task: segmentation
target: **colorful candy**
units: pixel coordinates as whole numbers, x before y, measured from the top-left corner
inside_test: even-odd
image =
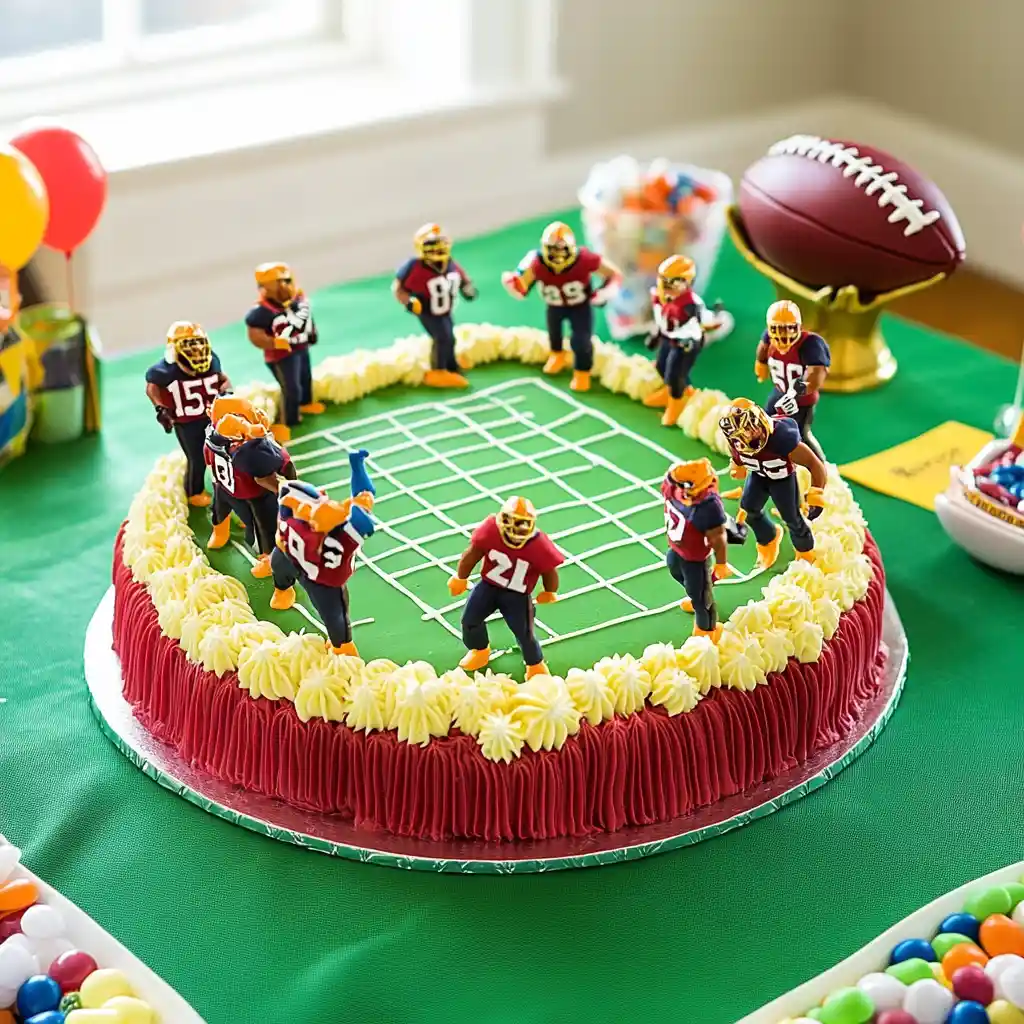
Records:
[[[870,999],[876,1010],[880,1012],[889,1009],[901,1009],[907,988],[903,982],[889,974],[876,972],[867,975],[860,979],[857,985]]]
[[[995,988],[993,982],[981,967],[977,965],[968,965],[957,970],[953,975],[952,984],[955,995],[961,1000],[978,1002],[986,1007],[995,997]]]
[[[86,978],[98,969],[98,965],[94,958],[89,954],[79,950],[73,950],[59,956],[50,966],[48,972],[61,986],[64,993],[79,991]]]
[[[818,1020],[823,1024],[865,1024],[872,1019],[875,1009],[867,995],[860,988],[844,988],[832,993],[826,1000],[818,1012]]]
[[[38,900],[38,891],[36,885],[30,879],[18,878],[6,882],[0,885],[0,915],[2,915],[27,908]]]
[[[983,1004],[972,1001],[963,1001],[954,1006],[947,1018],[947,1024],[989,1024],[990,1019]]]
[[[947,916],[939,925],[939,934],[948,933],[963,935],[976,942],[979,935],[980,921],[969,913],[961,912]]]
[[[87,1009],[100,1009],[110,1000],[118,996],[133,996],[134,992],[126,976],[120,970],[109,968],[96,970],[89,974],[82,983],[79,989],[83,1007]]]
[[[976,943],[978,929],[976,924],[973,936],[954,932],[945,932],[938,935],[932,940],[931,945],[937,958],[941,961],[948,951],[954,946],[961,943],[972,944]]]
[[[894,964],[915,958],[927,961],[932,961],[938,959],[931,945],[927,940],[914,938],[902,941],[893,948],[890,957],[890,963]]]
[[[104,1009],[114,1009],[118,1015],[119,1024],[155,1024],[156,1017],[151,1007],[141,1000],[130,996],[117,996],[110,1000],[104,1005]]]
[[[930,962],[920,958],[912,958],[887,967],[886,973],[895,977],[908,986],[919,980],[934,979]]]
[[[1013,964],[1002,973],[997,986],[1002,997],[1019,1009],[1024,1010],[1024,964]]]
[[[48,1011],[57,1009],[59,1005],[62,994],[59,984],[51,978],[45,975],[35,975],[24,982],[19,988],[16,1003],[18,1012],[23,1018],[28,1019]]]
[[[991,915],[982,923],[980,930],[980,944],[990,957],[1005,954],[1013,954],[1024,956],[1024,929],[1004,914],[1000,913]]]
[[[953,974],[962,967],[972,964],[983,966],[988,962],[989,958],[980,948],[971,943],[954,945],[941,961],[943,970],[947,978],[952,979]]]
[[[1008,914],[1012,908],[1012,897],[1005,887],[999,886],[993,886],[972,895],[965,903],[964,910],[978,920],[983,921],[993,914]]]
[[[1024,1013],[1005,1000],[999,999],[988,1005],[987,1010],[990,1024],[1024,1024]]]
[[[900,1008],[893,1010],[888,1010],[879,1015],[877,1019],[877,1024],[918,1024],[917,1020],[910,1014]]]

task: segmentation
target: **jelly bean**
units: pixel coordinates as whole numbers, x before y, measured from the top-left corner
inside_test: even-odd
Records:
[[[18,878],[6,882],[0,885],[0,915],[27,908],[38,900],[38,891],[34,882],[25,878]]]
[[[820,1023],[824,1020],[822,1016],[823,1011],[823,1007],[816,1007],[808,1011],[807,1017],[812,1020]]]
[[[1017,924],[1024,928],[1024,902],[1020,903],[1014,908],[1011,919]],[[0,921],[0,925],[2,925],[3,921]]]
[[[84,1009],[97,1009],[103,1007],[107,1001],[117,996],[131,996],[135,994],[125,975],[120,970],[109,968],[93,971],[82,983],[79,989]]]
[[[51,978],[45,975],[37,975],[28,979],[20,986],[17,997],[17,1011],[24,1018],[30,1018],[49,1010],[55,1010],[59,1005],[62,993],[59,984]]]
[[[995,995],[994,983],[979,965],[968,965],[957,970],[954,974],[952,980],[953,991],[959,999],[978,1002],[985,1006],[992,1001]]]
[[[943,1024],[954,1003],[953,994],[934,979],[925,979],[914,982],[909,987],[905,997],[903,1009],[908,1013],[920,1024]]]
[[[42,904],[36,904],[23,911],[21,929],[26,936],[35,939],[51,939],[63,935],[65,930],[65,924],[62,916],[56,909]]]
[[[72,1010],[82,1008],[80,993],[76,991],[72,991],[63,996],[59,1005],[59,1009],[66,1014],[70,1013]]]
[[[50,1010],[33,1016],[26,1021],[25,1024],[65,1024],[65,1015],[58,1010]]]
[[[16,935],[8,939],[0,948],[0,988],[12,988],[16,990],[29,978],[39,973],[38,962],[26,944],[18,941],[24,936]]]
[[[98,965],[95,960],[90,954],[77,950],[72,950],[57,957],[49,967],[48,974],[60,984],[64,992],[79,991],[86,978],[97,970]]]
[[[820,1010],[820,1019],[823,1024],[865,1024],[873,1018],[875,1008],[866,994],[858,988],[842,988],[829,995]]]
[[[1024,1024],[1024,1013],[1005,1000],[999,999],[990,1004],[987,1008],[988,1018],[991,1024]]]
[[[145,1002],[139,999],[127,996],[118,996],[105,1003],[103,1008],[117,1010],[119,1024],[156,1024],[156,1016],[152,1008]]]
[[[86,1008],[72,1011],[65,1019],[65,1024],[119,1024],[116,1011],[99,1008]]]
[[[20,859],[21,853],[20,849],[12,845],[0,845],[0,883],[6,882],[20,863]]]
[[[1010,894],[1004,887],[994,886],[976,893],[969,897],[964,906],[964,911],[981,921],[993,914],[1006,914],[1011,910],[1012,900]]]
[[[1005,954],[992,958],[985,968],[985,972],[994,984],[997,998],[1003,998],[1001,983],[1004,974],[1013,967],[1024,964],[1024,959],[1013,954]]]
[[[916,958],[889,966],[885,973],[892,975],[908,986],[919,980],[925,979],[932,980],[933,976],[930,962]]]
[[[975,944],[975,939],[960,933],[941,933],[932,940],[931,945],[939,962],[954,945],[965,943],[970,944]]]
[[[1011,896],[1011,909],[1014,909],[1024,901],[1024,883],[1018,882],[1007,883],[1003,886]]]
[[[940,925],[939,934],[950,933],[964,935],[976,942],[979,935],[980,921],[976,918],[969,914],[961,912],[947,916]]]
[[[13,988],[0,987],[0,1009],[4,1010],[13,1009],[16,1001],[17,990]]]
[[[0,1009],[0,1024],[16,1024],[13,1014],[8,1009]]]
[[[1024,964],[1014,964],[1001,974],[998,985],[1002,997],[1019,1009],[1024,1010]]]
[[[21,933],[21,921],[24,915],[30,907],[23,910],[13,912],[0,918],[0,943],[2,943],[7,939],[13,935]]]
[[[857,985],[868,997],[879,1012],[888,1009],[898,1009],[902,1007],[906,986],[903,982],[889,974],[876,972],[866,975],[859,980]]]
[[[980,931],[980,943],[990,957],[1005,954],[1014,954],[1024,956],[1024,930],[1012,920],[1003,914],[992,914],[982,923]]]
[[[31,939],[30,941],[40,963],[47,973],[49,973],[49,966],[62,955],[74,950],[74,945],[64,937],[57,937],[48,939]]]
[[[934,979],[948,989],[952,991],[953,986],[951,980],[946,976],[940,963],[935,962],[931,964],[932,972]]]
[[[887,1010],[878,1016],[876,1024],[918,1024],[918,1021],[909,1013],[902,1009],[897,1009],[893,1010]]]
[[[890,964],[894,964],[915,958],[932,961],[937,959],[931,944],[923,939],[908,939],[897,944],[890,953]]]
[[[959,944],[952,947],[942,959],[942,966],[947,978],[951,979],[956,970],[970,964],[976,964],[983,966],[988,962],[989,958],[982,950],[973,944]]]
[[[989,1024],[990,1020],[985,1008],[982,1004],[972,1001],[963,1001],[954,1006],[947,1018],[947,1024]]]

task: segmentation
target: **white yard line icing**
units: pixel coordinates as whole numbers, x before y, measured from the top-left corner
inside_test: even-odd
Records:
[[[792,155],[814,160],[822,164],[829,164],[842,172],[844,178],[852,180],[852,184],[870,197],[877,197],[877,205],[883,209],[891,207],[887,220],[892,224],[903,224],[903,235],[909,237],[941,219],[941,213],[936,210],[924,211],[924,199],[911,197],[905,184],[900,183],[896,172],[886,170],[869,154],[861,155],[857,148],[811,135],[794,135],[773,145],[768,151],[771,156]]]

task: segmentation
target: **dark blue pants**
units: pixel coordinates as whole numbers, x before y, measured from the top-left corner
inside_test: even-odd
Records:
[[[692,385],[690,377],[695,362],[703,347],[703,343],[691,343],[692,347],[686,348],[667,338],[662,337],[656,361],[656,369],[666,384],[672,397],[677,399],[682,397],[686,388]]]
[[[463,642],[468,649],[478,650],[490,647],[486,620],[494,611],[499,611],[516,640],[527,666],[535,665],[543,660],[541,648],[534,635],[534,603],[531,595],[511,591],[481,580],[473,588],[464,608],[462,619]]]
[[[305,591],[327,631],[332,646],[337,647],[352,641],[352,632],[349,614],[349,600],[347,587],[328,587],[310,580],[280,548],[275,547],[271,556],[271,565],[275,589],[285,590],[298,582]]]
[[[256,542],[255,524],[252,509],[248,501],[234,497],[218,484],[214,482],[213,490],[212,521],[214,526],[219,525],[233,512],[237,515],[244,527],[246,544],[252,548]]]
[[[206,466],[204,456],[205,434],[210,420],[204,416],[198,420],[174,424],[174,432],[187,461],[185,480],[185,493],[189,498],[204,491]]]
[[[671,574],[684,588],[693,605],[697,628],[711,632],[717,625],[717,611],[713,594],[713,583],[710,560],[696,561],[685,559],[674,550],[669,548],[666,561]]]
[[[800,510],[798,485],[795,472],[779,480],[771,480],[761,474],[750,471],[747,476],[739,506],[747,512],[746,521],[754,533],[758,544],[765,545],[774,539],[775,527],[770,518],[763,510],[770,497],[790,532],[790,536],[794,549],[798,551],[811,551],[814,546],[813,536],[810,525]]]
[[[811,426],[813,422],[816,404],[797,407],[797,412],[790,416],[798,425],[803,442],[807,444],[818,457],[824,461],[824,455],[819,443],[811,431]],[[771,415],[775,415],[775,408],[778,401],[783,397],[783,393],[774,387],[771,394],[765,405],[765,410]]]
[[[547,328],[551,350],[555,352],[562,351],[564,342],[564,324],[569,323],[570,346],[574,356],[574,370],[590,373],[593,366],[593,311],[589,302],[577,306],[564,306],[548,305],[546,313]]]
[[[312,402],[312,380],[309,347],[304,345],[295,349],[283,359],[267,365],[281,388],[284,422],[289,427],[297,425],[301,422],[300,406]]]
[[[422,326],[432,340],[431,369],[443,370],[451,372],[460,372],[455,353],[455,339],[453,322],[450,313],[440,316],[424,312],[419,317]]]

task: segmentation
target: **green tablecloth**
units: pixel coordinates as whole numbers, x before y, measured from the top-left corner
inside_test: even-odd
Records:
[[[276,1021],[510,1022],[671,1020],[725,1024],[832,964],[920,905],[963,882],[1024,856],[1022,631],[1024,598],[1020,582],[979,567],[948,541],[933,514],[860,489],[858,493],[885,557],[891,589],[909,634],[913,662],[902,705],[877,744],[827,787],[777,814],[697,847],[621,866],[537,876],[471,877],[407,873],[338,860],[274,842],[207,815],[144,777],[104,739],[89,710],[81,666],[84,628],[108,584],[112,538],[149,466],[169,446],[143,393],[143,371],[154,351],[105,366],[103,436],[31,453],[0,472],[0,831],[24,848],[26,864],[71,898],[170,982],[213,1024]],[[824,399],[816,429],[831,459],[844,462],[901,441],[952,417],[986,429],[1012,386],[1012,368],[1000,359],[907,323],[889,319],[885,329],[902,366],[896,381],[878,393]],[[737,335],[702,356],[696,380],[736,395],[753,390],[751,363],[770,289],[728,249],[707,298],[724,298],[737,318]],[[314,297],[322,354],[384,343],[417,326],[390,298],[385,277],[326,290]],[[543,222],[535,221],[456,247],[483,296],[460,316],[509,324],[542,322],[540,305],[505,298],[497,277],[536,241]],[[214,337],[226,369],[239,383],[266,374],[240,325]]]

